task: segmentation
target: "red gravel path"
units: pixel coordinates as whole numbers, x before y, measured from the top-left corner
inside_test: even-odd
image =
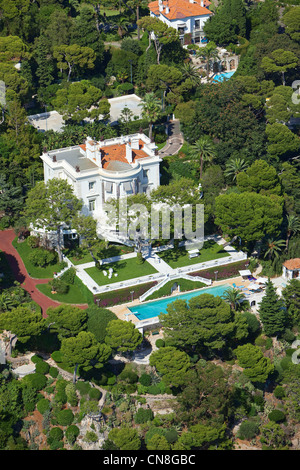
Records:
[[[16,236],[14,230],[6,230],[4,231],[0,231],[0,250],[5,254],[15,278],[21,285],[31,296],[32,300],[40,305],[44,317],[47,317],[46,312],[49,307],[56,307],[61,304],[49,298],[39,291],[36,287],[37,284],[47,284],[50,279],[37,279],[30,277],[20,256],[15,248],[13,247],[12,242]],[[87,304],[77,306],[83,309],[88,308]]]

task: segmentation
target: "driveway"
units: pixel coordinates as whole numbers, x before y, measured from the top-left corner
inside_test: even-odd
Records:
[[[16,236],[14,230],[6,230],[4,231],[0,231],[0,250],[5,254],[16,281],[18,281],[21,285],[30,295],[33,301],[40,305],[44,317],[47,317],[46,312],[49,307],[56,307],[61,304],[49,298],[40,292],[36,287],[37,284],[47,284],[50,279],[35,279],[30,277],[20,256],[15,248],[13,247],[12,242]],[[86,303],[85,305],[78,305],[79,307],[84,309],[88,307]]]

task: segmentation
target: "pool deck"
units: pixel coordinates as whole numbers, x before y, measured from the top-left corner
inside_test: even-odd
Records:
[[[132,302],[115,306],[109,308],[119,319],[127,321],[132,321],[135,325],[141,322],[130,310],[132,307],[144,304],[147,302],[140,302],[138,298]],[[250,284],[250,281],[244,279],[240,276],[234,278],[226,279],[219,281],[214,281],[210,287],[214,287],[222,285],[228,285],[233,286],[231,285],[235,283],[239,285],[242,284],[246,287]],[[194,291],[190,291],[180,292],[179,294],[174,294],[169,298],[173,298],[176,300],[177,295],[186,294],[190,292],[195,292]],[[165,297],[155,299],[156,301],[161,300],[167,298]],[[202,289],[207,289],[207,286]],[[201,291],[201,289],[198,290]]]

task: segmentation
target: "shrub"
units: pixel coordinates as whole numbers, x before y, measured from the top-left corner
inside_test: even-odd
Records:
[[[76,274],[76,270],[73,268],[69,268],[60,278],[61,280],[68,284],[72,284],[73,286],[75,278]]]
[[[281,399],[285,397],[285,392],[283,387],[279,386],[277,386],[274,391],[274,395],[277,399]]]
[[[29,254],[28,258],[31,263],[35,266],[41,267],[42,268],[55,262],[57,258],[57,254],[53,251],[49,251],[45,249],[41,248],[36,248]]]
[[[52,427],[49,433],[49,437],[55,441],[59,441],[62,440],[64,434],[62,429],[58,427]]]
[[[178,434],[176,430],[175,429],[171,429],[167,431],[165,435],[166,440],[171,444],[175,443],[178,439]]]
[[[56,416],[58,424],[64,426],[69,426],[73,423],[74,417],[74,416],[73,412],[69,409],[65,409],[60,411],[59,411]]]
[[[63,356],[61,352],[62,351],[55,351],[51,354],[51,358],[57,363],[62,363],[64,360]]]
[[[138,264],[142,264],[144,263],[144,259],[142,254],[143,253],[139,252],[138,251],[136,259],[137,263]]]
[[[64,281],[63,280],[58,278],[55,278],[49,282],[51,289],[59,294],[64,294],[68,293],[69,289],[69,285]]]
[[[36,364],[36,372],[39,373],[46,375],[49,372],[50,368],[49,364],[43,361],[38,361]]]
[[[133,371],[124,369],[119,375],[118,378],[118,380],[127,382],[128,383],[132,384],[137,382],[138,380],[138,375],[134,372]]]
[[[104,342],[106,334],[106,328],[109,322],[117,318],[115,314],[109,310],[104,308],[99,307],[95,306],[90,306],[86,311],[88,316],[87,325],[87,330],[95,335],[97,341],[101,343]]]
[[[79,392],[81,396],[88,395],[91,389],[91,387],[89,383],[87,382],[80,381],[76,383],[76,388]]]
[[[48,439],[48,443],[50,446],[50,450],[56,450],[63,449],[64,445],[65,444],[61,441],[53,440],[50,438]]]
[[[286,342],[291,343],[296,339],[296,337],[294,333],[289,329],[286,329],[282,335],[282,337]]]
[[[157,348],[160,348],[165,346],[165,341],[162,339],[158,339],[155,344]]]
[[[152,426],[147,432],[145,436],[145,442],[146,444],[151,440],[154,435],[158,435],[164,437],[165,437],[166,431],[162,428],[154,426]]]
[[[117,380],[115,375],[110,376],[112,377],[108,377],[107,381],[107,385],[114,385],[116,383],[116,379]]]
[[[73,444],[76,440],[80,432],[79,428],[75,425],[70,425],[66,430],[65,434],[66,438],[70,444]]]
[[[92,442],[90,443],[96,442],[98,441],[98,437],[96,433],[92,431],[87,431],[85,435],[84,440],[87,442]]]
[[[43,360],[41,356],[35,355],[31,357],[31,361],[35,364],[39,363],[37,362],[42,362]]]
[[[157,385],[150,385],[148,388],[147,393],[154,395],[157,395],[161,393],[161,390],[159,386]]]
[[[141,384],[147,387],[151,384],[151,376],[148,374],[145,373],[141,375],[139,381]]]
[[[240,439],[247,440],[253,439],[258,433],[259,431],[259,426],[253,421],[243,421],[239,429],[238,436],[239,434]]]
[[[102,394],[101,391],[96,388],[92,388],[89,393],[89,395],[90,399],[99,401],[101,397]]]
[[[50,401],[48,399],[42,398],[44,399],[39,400],[37,404],[37,410],[42,414],[43,414],[50,409]]]
[[[273,410],[273,411],[269,413],[268,417],[270,421],[275,421],[273,422],[277,423],[285,421],[285,415],[282,411],[278,410]]]
[[[45,387],[47,383],[47,379],[43,374],[37,373],[32,373],[34,374],[30,374],[25,377],[24,376],[23,382],[24,382],[33,388],[37,390],[41,390]]]
[[[57,392],[54,397],[54,401],[56,404],[63,405],[67,403],[67,396],[65,392],[66,391],[61,390]]]
[[[57,377],[59,374],[59,372],[57,368],[52,366],[51,366],[49,370],[49,375],[53,378],[57,378]]]
[[[59,378],[56,383],[56,389],[58,392],[65,391],[66,386],[70,383],[66,380],[62,378]]]
[[[26,241],[27,245],[31,248],[37,248],[39,245],[39,237],[31,235],[27,237]]]
[[[150,409],[139,408],[137,412],[134,417],[134,420],[136,424],[140,424],[145,423],[149,421],[152,421],[154,417],[153,411]]]

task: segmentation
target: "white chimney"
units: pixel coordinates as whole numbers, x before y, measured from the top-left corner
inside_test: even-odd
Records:
[[[132,157],[132,151],[131,142],[127,142],[126,145],[126,158],[129,163],[132,163],[133,158]]]
[[[131,148],[135,150],[139,150],[139,139],[135,138],[134,137],[131,141]]]
[[[200,1],[201,7],[204,7],[204,1],[202,0]]]
[[[91,159],[95,158],[95,153],[96,147],[95,149],[96,144],[91,137],[87,137],[86,144],[86,154],[87,158]]]
[[[166,14],[169,14],[170,13],[170,9],[168,5],[166,7]]]
[[[159,11],[162,12],[164,8],[163,1],[164,0],[159,0]]]

